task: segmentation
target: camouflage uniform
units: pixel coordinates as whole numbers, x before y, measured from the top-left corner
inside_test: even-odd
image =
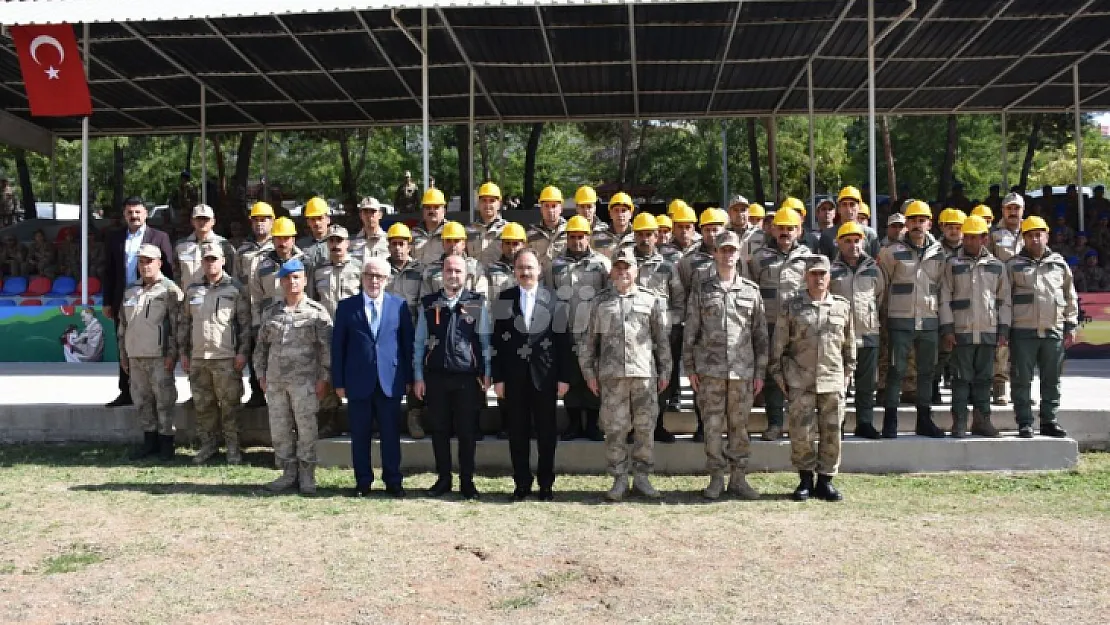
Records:
[[[489,289],[483,268],[475,258],[465,257],[466,273],[463,283],[463,288],[479,294],[486,294]],[[443,281],[442,274],[445,256],[441,256],[440,258],[424,267],[421,289],[419,293],[420,297],[439,292],[443,287]]]
[[[56,248],[58,275],[63,275],[73,277],[79,279],[81,274],[81,248],[78,241],[71,239],[59,242]],[[90,276],[92,272],[90,268]]]
[[[388,241],[385,231],[379,228],[378,232],[368,235],[365,229],[361,230],[355,237],[350,240],[349,249],[348,254],[364,265],[369,258],[388,258],[389,254]]]
[[[256,340],[258,329],[261,325],[263,312],[275,302],[283,299],[283,293],[278,276],[278,271],[283,263],[294,258],[302,257],[300,250],[294,246],[291,256],[286,259],[280,258],[274,248],[260,253],[255,260],[256,267],[248,284],[252,314],[252,324],[255,329]],[[306,266],[306,275],[310,268]]]
[[[411,257],[423,265],[427,265],[442,258],[444,251],[442,239],[442,232],[445,222],[440,222],[434,230],[428,231],[424,222],[422,221],[411,229],[412,240],[411,245]]]
[[[687,292],[678,274],[677,266],[672,262],[667,260],[657,251],[647,257],[635,251],[638,268],[636,282],[640,287],[653,291],[657,296],[663,299],[668,311],[668,324],[670,328],[669,342],[672,352],[672,359],[681,354],[681,346],[676,349],[675,345],[681,345],[687,295]],[[677,384],[673,386],[669,383],[667,388],[659,395],[660,409],[656,425],[662,429],[666,402],[673,396],[680,392]]]
[[[261,259],[273,253],[274,248],[272,239],[268,235],[266,240],[260,243],[253,239],[246,240],[236,249],[236,261],[234,265],[235,277],[247,289],[247,301],[252,314],[250,352],[253,352],[254,342],[256,338],[260,319],[254,317],[254,306],[252,298],[252,286],[256,280],[258,264]],[[258,402],[264,395],[259,385],[257,375],[252,364],[248,364],[250,371],[249,381],[251,389],[251,402]]]
[[[235,248],[224,237],[213,233],[206,239],[199,242],[195,232],[175,243],[174,252],[175,265],[173,269],[175,280],[179,287],[184,289],[193,284],[204,280],[201,247],[206,244],[213,243],[219,244],[223,249],[225,261],[225,271],[232,276],[237,275],[235,268],[235,262],[237,255]]]
[[[420,263],[414,260],[410,260],[399,268],[390,261],[391,275],[386,285],[385,290],[404,299],[413,315],[415,322],[419,308],[420,291],[423,283],[424,268]]]
[[[488,290],[487,297],[487,302],[494,302],[498,301],[500,293],[517,285],[513,265],[511,259],[502,256],[498,259],[490,263],[486,267],[485,276]],[[492,321],[497,321],[495,317]]]
[[[400,213],[415,212],[419,211],[419,201],[418,188],[416,184],[410,180],[399,185],[394,196],[394,206],[396,211]]]
[[[55,248],[50,243],[45,241],[41,242],[34,241],[28,245],[24,268],[27,273],[33,275],[40,275],[50,279],[55,278],[57,273],[56,258]]]
[[[4,227],[14,223],[15,213],[17,203],[15,197],[13,188],[7,184],[0,189],[0,227]]]
[[[631,473],[644,477],[653,468],[653,432],[657,415],[657,379],[669,379],[672,366],[665,303],[650,291],[635,286],[625,295],[621,295],[613,288],[606,289],[598,295],[592,306],[586,331],[581,335],[578,351],[579,364],[585,380],[598,380],[601,399],[602,426],[605,432],[605,443],[608,472],[616,478]],[[631,430],[634,436],[630,463],[627,436]]]
[[[708,471],[712,474],[723,473],[726,468],[731,472],[745,472],[751,449],[747,426],[754,397],[752,381],[765,378],[769,354],[769,343],[763,302],[757,285],[737,275],[731,284],[725,285],[715,273],[692,288],[686,310],[682,355],[683,366],[689,375],[698,375],[700,387],[697,397],[705,430],[705,447]],[[723,450],[721,434],[727,432],[729,445]]]
[[[628,229],[625,233],[618,233],[611,229],[611,228],[604,232],[595,232],[592,237],[591,247],[611,260],[620,249],[628,247],[633,247],[635,244],[635,234],[630,225]]]
[[[288,307],[283,298],[269,306],[264,313],[253,356],[253,363],[260,378],[266,381],[266,396],[269,408],[269,422],[276,460],[281,467],[288,470],[300,461],[301,469],[314,467],[316,460],[317,423],[316,416],[319,406],[315,388],[317,382],[329,380],[332,324],[325,307],[304,296],[299,303]]]
[[[851,304],[844,298],[830,293],[821,301],[813,300],[808,291],[803,291],[784,303],[780,312],[767,373],[789,394],[789,428],[792,464],[798,470],[833,477],[837,472],[841,456],[841,429],[844,418],[844,384],[853,373],[856,360],[856,342]],[[814,443],[815,433],[820,443]]]
[[[239,425],[238,418],[243,390],[241,372],[235,369],[235,359],[238,355],[250,360],[251,338],[251,324],[249,298],[246,287],[225,272],[216,283],[211,284],[204,278],[188,287],[177,324],[178,349],[181,354],[190,359],[189,380],[193,396],[199,435],[204,449],[211,455],[218,446],[219,428],[222,419],[222,430],[227,447],[229,461],[234,462],[239,458]]]
[[[472,258],[477,259],[482,266],[486,267],[495,262],[501,257],[501,250],[500,239],[502,230],[508,222],[498,215],[490,223],[486,224],[479,221],[470,224],[465,227],[467,235],[467,255]]]
[[[361,293],[361,275],[363,263],[349,255],[346,259],[338,262],[328,262],[313,268],[311,278],[307,283],[312,298],[323,305],[330,317],[334,318],[336,308],[340,300]]]
[[[704,280],[716,274],[716,268],[713,250],[709,245],[703,242],[699,245],[692,246],[685,254],[678,266],[679,277],[688,293]],[[747,269],[738,267],[742,276],[747,274]]]
[[[578,259],[566,252],[555,258],[545,270],[543,282],[567,306],[569,323],[575,338],[576,345],[580,343],[589,321],[592,302],[609,284],[609,274],[611,266],[609,259],[591,249]],[[599,398],[586,387],[583,372],[579,367],[572,367],[570,389],[563,398],[564,406],[569,410],[598,411],[600,406]]]
[[[876,397],[876,377],[881,328],[887,288],[885,276],[873,258],[863,253],[854,268],[839,256],[832,264],[829,292],[847,299],[852,310],[857,352],[857,366],[854,373],[854,404],[856,415],[857,433],[861,424],[872,424]]]
[[[566,247],[566,235],[565,230],[567,223],[566,219],[560,217],[554,229],[550,229],[541,222],[530,225],[527,229],[527,236],[528,246],[535,250],[539,258],[541,267],[545,269],[550,266],[553,259],[561,255]]]
[[[758,250],[767,245],[767,238],[762,229],[746,224],[744,228],[731,228],[737,234],[741,242],[739,268],[746,272],[749,268],[750,260]]]
[[[1074,275],[1075,287],[1078,292],[1103,292],[1110,291],[1110,274],[1105,270],[1098,266],[1091,266],[1083,265],[1075,270]]]
[[[310,276],[314,268],[328,262],[329,256],[329,249],[326,236],[322,239],[315,239],[311,234],[297,240],[296,245],[302,252],[302,256],[301,260],[305,267],[306,279]]]
[[[1023,249],[1023,239],[1019,228],[1013,231],[1006,228],[1004,222],[1000,222],[991,232],[990,252],[1002,262],[1006,263]],[[1010,345],[998,345],[996,349],[994,365],[993,384],[994,404],[1001,405],[1006,405],[1006,386],[1010,379],[1011,368],[1010,357]]]
[[[94,276],[103,281],[106,264],[105,247],[103,242],[99,241],[94,242],[90,240],[88,247],[88,252],[89,276]]]
[[[174,436],[173,407],[178,398],[173,371],[166,371],[165,359],[176,362],[178,353],[174,321],[178,319],[183,293],[169,278],[162,277],[148,286],[144,286],[140,280],[131,284],[123,295],[118,328],[118,345],[120,360],[129,363],[130,391],[144,432],[156,432],[163,436]]]

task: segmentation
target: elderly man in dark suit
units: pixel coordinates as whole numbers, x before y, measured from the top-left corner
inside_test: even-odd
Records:
[[[103,283],[104,316],[112,319],[119,331],[119,311],[127,286],[138,279],[138,261],[139,249],[145,244],[154,245],[161,250],[163,263],[162,272],[166,278],[173,280],[172,269],[174,265],[173,247],[167,234],[147,225],[147,210],[141,198],[133,196],[124,201],[123,214],[127,228],[110,233],[107,237],[105,247],[106,261]],[[128,373],[121,366],[119,373],[120,396],[105,406],[112,407],[132,405]]]
[[[530,434],[536,432],[538,459],[536,476],[539,500],[553,500],[552,490],[555,479],[554,460],[557,442],[556,413],[557,398],[568,392],[573,358],[565,304],[539,282],[541,271],[536,251],[526,248],[514,255],[514,272],[518,285],[502,292],[492,304],[494,322],[492,372],[496,395],[505,400],[508,408],[509,440],[515,487],[512,499],[519,502],[531,493],[533,477],[530,467]]]
[[[347,398],[352,447],[352,462],[356,478],[355,497],[368,496],[373,478],[370,453],[372,424],[376,421],[379,427],[382,474],[387,493],[398,498],[405,496],[400,469],[400,403],[412,381],[412,354],[414,335],[412,315],[404,298],[385,292],[385,287],[392,271],[385,258],[368,258],[361,272],[361,293],[340,301],[337,307],[332,342],[332,383],[337,395]]]

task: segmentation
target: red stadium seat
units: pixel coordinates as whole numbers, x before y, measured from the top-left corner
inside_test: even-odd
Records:
[[[42,306],[42,301],[39,299],[33,299],[23,298],[20,302],[20,306]]]
[[[102,284],[98,277],[92,276],[88,276],[88,282],[90,295],[100,295],[102,288]],[[80,280],[78,277],[77,282],[77,288],[73,295],[78,297],[82,295]]]
[[[51,280],[43,276],[36,276],[29,281],[26,291],[22,295],[25,297],[39,297],[47,294],[50,290],[53,284]]]

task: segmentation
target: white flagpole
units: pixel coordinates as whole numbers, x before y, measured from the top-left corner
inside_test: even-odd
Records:
[[[89,160],[89,116],[85,116],[82,120],[81,130],[82,134],[81,175],[81,250],[81,306],[88,306],[86,302],[90,299],[88,287],[89,261],[89,209],[88,198],[89,186],[88,182]],[[83,23],[83,60],[85,68],[85,79],[89,81],[90,28],[88,23]]]

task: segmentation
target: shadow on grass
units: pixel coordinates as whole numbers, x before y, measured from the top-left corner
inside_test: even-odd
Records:
[[[136,460],[129,457],[138,445],[82,443],[28,443],[24,444],[0,445],[0,468],[10,468],[17,465],[28,465],[58,467],[133,467],[137,468],[156,467],[168,468],[194,466],[191,461],[195,450],[178,445],[173,461],[164,462],[155,457]],[[274,468],[273,452],[264,448],[253,448],[243,452],[243,467]],[[226,456],[222,452],[202,466],[213,467],[226,464]]]

